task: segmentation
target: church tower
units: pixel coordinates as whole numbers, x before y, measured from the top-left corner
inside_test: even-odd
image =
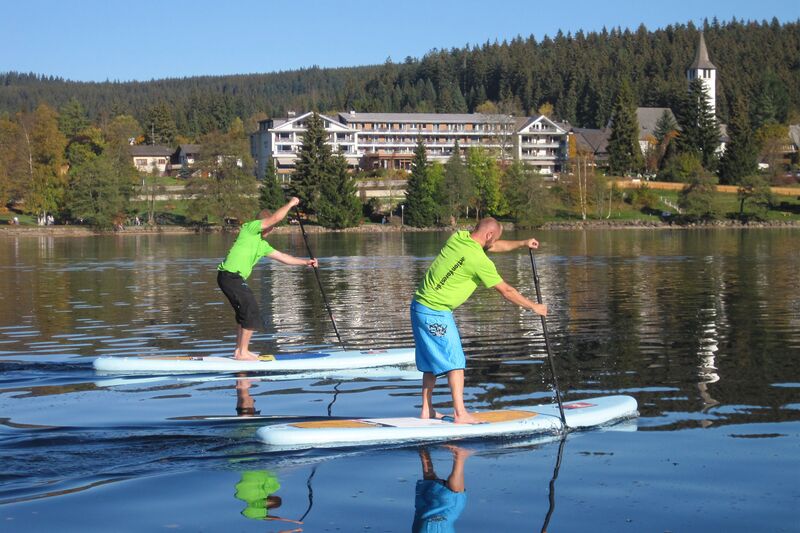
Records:
[[[695,79],[700,79],[704,86],[710,102],[711,108],[716,116],[716,68],[709,58],[708,53],[703,34],[704,33],[700,32],[700,39],[696,55],[693,63],[687,70],[687,78],[689,82]]]

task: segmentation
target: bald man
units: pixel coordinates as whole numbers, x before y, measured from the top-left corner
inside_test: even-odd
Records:
[[[472,424],[479,422],[465,408],[463,398],[464,376],[466,361],[458,331],[453,316],[453,311],[467,300],[480,283],[486,287],[496,289],[506,300],[543,316],[547,314],[547,306],[529,300],[501,278],[493,262],[487,257],[486,252],[506,252],[522,248],[537,249],[540,243],[535,239],[512,241],[500,240],[503,228],[494,218],[483,218],[472,231],[459,231],[452,235],[431,265],[416,291],[410,311],[416,350],[416,366],[423,374],[421,419],[442,418],[432,407],[432,395],[437,377],[446,376],[452,395],[455,423]]]

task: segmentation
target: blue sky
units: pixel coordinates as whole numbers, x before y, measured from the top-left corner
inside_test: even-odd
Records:
[[[650,29],[716,17],[722,22],[732,19],[796,21],[800,18],[800,0],[672,0],[667,2],[574,0],[551,2],[528,0],[430,0],[426,1],[336,0],[230,0],[226,2],[201,0],[82,0],[76,1],[14,0],[3,3],[0,18],[0,71],[32,72],[84,81],[121,80],[146,80],[170,77],[266,72],[297,69],[317,65],[324,67],[383,63],[388,56],[398,63],[407,56],[420,57],[433,48],[449,48],[534,34],[538,39],[557,32],[594,31],[607,27],[637,28],[641,23]]]

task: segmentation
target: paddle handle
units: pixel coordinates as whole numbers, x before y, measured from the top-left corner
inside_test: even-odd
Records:
[[[546,319],[545,315],[540,315],[544,339],[548,357],[549,364],[555,389],[557,402],[562,423],[565,429],[567,428],[566,420],[563,408],[562,400],[558,383],[555,365],[548,334]],[[542,298],[539,278],[534,255],[533,250],[529,248],[529,255],[532,267],[535,290],[537,299],[537,303],[542,304]]]
[[[319,275],[318,267],[314,266],[313,268],[316,280],[322,296],[324,304],[329,315],[334,331],[343,350],[347,349],[343,342],[337,327],[335,320]],[[295,205],[295,214],[297,218],[308,254],[310,259],[316,259],[309,244],[307,235],[304,228],[299,210]]]

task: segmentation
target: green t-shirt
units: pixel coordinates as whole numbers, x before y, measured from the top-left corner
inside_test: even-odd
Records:
[[[246,223],[241,226],[239,235],[224,261],[218,266],[218,270],[222,270],[234,273],[239,273],[243,279],[247,279],[250,275],[253,268],[261,258],[273,252],[274,248],[265,240],[261,236],[261,220],[255,220]]]
[[[494,264],[487,256],[480,244],[473,240],[468,231],[459,231],[450,237],[430,267],[416,291],[414,300],[434,310],[453,310],[465,302],[477,287],[479,282],[488,288],[494,286],[503,281],[498,273]]]
[[[269,512],[266,506],[266,499],[271,495],[280,489],[280,485],[275,474],[267,470],[252,471],[242,472],[241,479],[235,486],[235,497],[247,503],[247,507],[241,513],[248,518],[257,519],[263,519],[267,517]]]

